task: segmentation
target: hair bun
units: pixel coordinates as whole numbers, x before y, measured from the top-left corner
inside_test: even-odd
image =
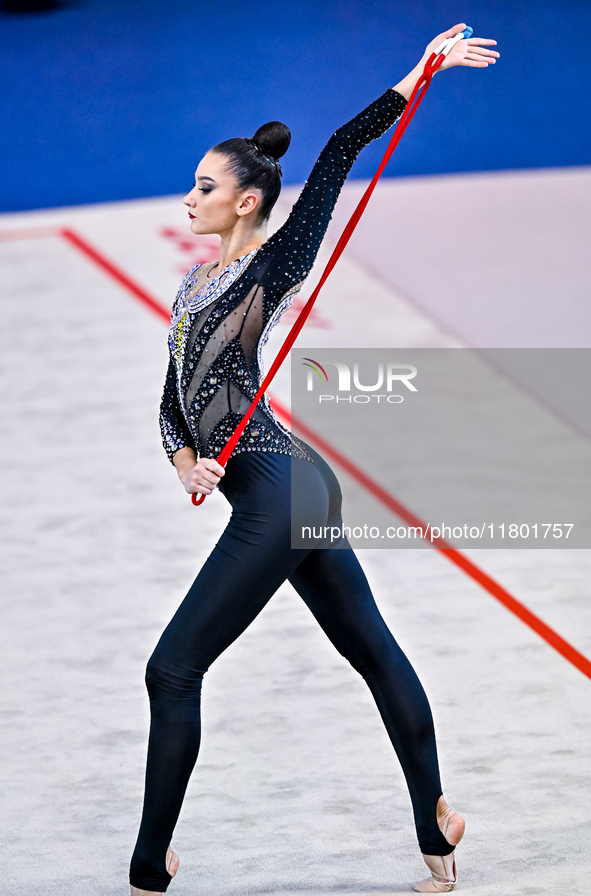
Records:
[[[291,139],[291,133],[289,128],[281,122],[277,121],[272,121],[263,125],[257,130],[252,139],[256,144],[264,153],[277,160],[284,155],[289,147]]]

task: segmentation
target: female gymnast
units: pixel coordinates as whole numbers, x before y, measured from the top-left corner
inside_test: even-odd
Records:
[[[233,508],[230,522],[164,633],[148,663],[146,677],[151,713],[143,814],[130,870],[131,896],[165,892],[180,862],[169,846],[200,743],[200,694],[203,675],[213,661],[246,629],[285,580],[290,581],[335,646],[367,682],[401,764],[409,788],[419,845],[432,876],[414,886],[420,892],[448,892],[457,883],[454,849],[464,834],[464,820],[447,806],[441,788],[433,723],[429,703],[415,672],[383,621],[355,554],[345,542],[334,548],[291,549],[291,463],[299,466],[300,496],[314,525],[341,526],[339,485],[329,466],[312,448],[294,437],[277,422],[266,399],[260,401],[225,469],[215,460],[256,394],[261,374],[260,353],[269,331],[286,309],[312,267],[344,181],[360,150],[391,127],[399,118],[430,54],[438,44],[467,27],[461,23],[432,40],[415,70],[335,132],[321,154],[286,223],[268,239],[265,226],[281,190],[281,170],[277,160],[288,148],[291,133],[280,121],[263,125],[252,138],[229,139],[209,150],[199,164],[194,188],[185,198],[192,234],[220,234],[220,261],[196,266],[185,276],[173,308],[169,336],[170,358],[160,415],[164,446],[187,492],[209,495],[217,485]],[[440,68],[458,65],[483,68],[495,62],[494,40],[472,38],[458,42]]]

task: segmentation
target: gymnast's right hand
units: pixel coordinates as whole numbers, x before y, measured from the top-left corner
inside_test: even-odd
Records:
[[[177,470],[180,479],[188,494],[201,494],[210,495],[225,473],[225,469],[215,460],[211,458],[201,458],[197,463],[194,452],[189,448],[182,448],[173,456],[173,462]]]

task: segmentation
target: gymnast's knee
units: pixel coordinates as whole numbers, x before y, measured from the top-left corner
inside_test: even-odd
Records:
[[[391,634],[384,625],[383,629],[377,637],[365,637],[358,632],[346,641],[346,648],[340,651],[356,672],[362,676],[366,681],[400,671],[408,665],[408,660]]]
[[[172,701],[199,702],[203,677],[206,670],[198,670],[169,661],[155,652],[147,663],[145,682],[151,702]]]

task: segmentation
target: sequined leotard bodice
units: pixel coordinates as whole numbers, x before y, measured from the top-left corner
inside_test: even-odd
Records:
[[[170,360],[161,405],[160,420],[163,443],[170,460],[181,447],[193,447],[197,456],[216,458],[253,400],[262,379],[261,353],[271,329],[288,308],[313,265],[343,183],[362,147],[383,134],[399,118],[407,101],[394,90],[389,90],[333,135],[321,153],[286,223],[259,248],[233,262],[212,280],[207,277],[212,265],[196,265],[185,277],[173,305],[169,335]],[[260,401],[232,454],[262,450],[311,458],[303,445],[276,420],[266,397]]]

